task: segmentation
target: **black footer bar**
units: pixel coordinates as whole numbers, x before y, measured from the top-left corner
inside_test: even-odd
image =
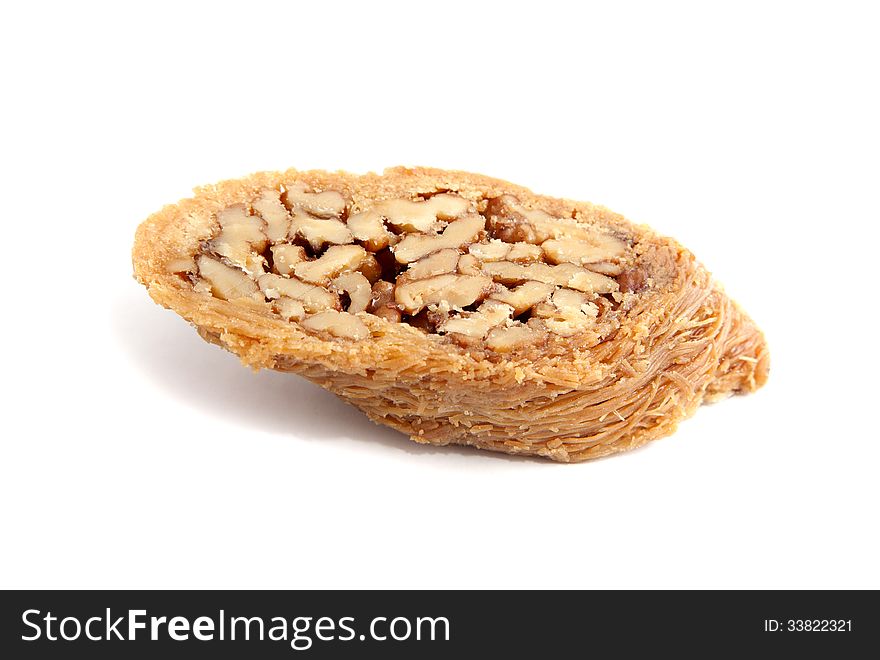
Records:
[[[703,654],[721,651],[842,651],[875,648],[880,627],[880,599],[874,591],[111,591],[0,591],[0,656],[12,658],[88,657],[93,658],[146,657],[177,658],[220,657],[334,657],[378,653],[385,657],[447,657],[460,652],[490,650],[495,654],[558,656],[577,650],[587,654],[611,647],[619,653],[672,651]]]

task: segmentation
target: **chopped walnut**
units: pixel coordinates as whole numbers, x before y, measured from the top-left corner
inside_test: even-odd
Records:
[[[469,253],[478,259],[484,262],[505,260],[511,249],[511,245],[497,239],[493,239],[486,243],[474,243],[468,246]]]
[[[482,339],[487,335],[491,328],[501,325],[511,319],[514,309],[509,305],[494,300],[490,300],[483,303],[476,312],[466,313],[457,317],[450,318],[439,325],[438,330],[442,332],[461,334],[473,339]]]
[[[451,222],[440,235],[408,234],[394,247],[394,256],[399,263],[408,264],[436,251],[446,248],[457,249],[475,240],[484,227],[485,221],[482,216],[475,214]]]
[[[308,192],[303,185],[295,185],[287,189],[284,196],[288,206],[293,210],[301,210],[315,217],[324,218],[339,217],[344,213],[346,206],[346,199],[338,191]]]
[[[624,271],[624,264],[612,262],[596,262],[587,264],[586,267],[590,270],[602,274],[610,276],[616,276],[622,274]]]
[[[438,194],[425,201],[412,201],[400,199],[383,201],[376,205],[372,210],[380,215],[390,224],[405,232],[424,232],[436,229],[438,224],[438,220],[450,220],[461,217],[468,211],[470,204],[467,200],[456,195],[446,194]]]
[[[605,276],[568,263],[553,265],[538,263],[525,265],[509,262],[490,262],[483,265],[483,271],[489,275],[496,281],[506,285],[515,284],[527,281],[533,281],[565,287],[591,293],[610,293],[618,290],[618,284],[612,279]]]
[[[600,240],[602,235],[598,230],[567,217],[557,218],[539,209],[526,209],[513,195],[503,195],[492,199],[487,203],[486,214],[490,230],[495,237],[510,243],[521,241],[539,245],[550,239],[562,238],[579,240],[589,243],[595,240]]]
[[[272,244],[279,243],[286,240],[289,234],[291,219],[290,213],[281,201],[281,195],[278,191],[266,190],[261,195],[253,204],[254,210],[262,217],[266,224],[266,236]]]
[[[252,275],[264,272],[265,268],[265,260],[260,253],[265,249],[267,240],[263,230],[263,222],[259,217],[248,215],[243,205],[236,205],[226,208],[218,214],[218,222],[221,228],[219,235],[209,244],[211,251],[220,256],[225,257],[228,262],[240,268],[247,273]]]
[[[565,262],[583,265],[601,262],[610,262],[625,255],[627,246],[624,242],[612,236],[596,233],[589,242],[572,238],[556,239],[550,239],[542,243],[541,247],[550,262],[556,264]]]
[[[459,262],[460,253],[455,249],[446,248],[441,250],[410,264],[407,270],[398,278],[398,282],[422,279],[442,274],[455,272]]]
[[[495,238],[486,243],[474,243],[469,246],[469,253],[484,262],[494,261],[534,262],[540,260],[543,253],[541,247],[526,243],[506,243]]]
[[[572,289],[584,292],[602,294],[608,294],[618,291],[619,287],[616,281],[611,278],[598,273],[575,266],[572,264],[565,263],[554,266],[557,281],[568,277],[566,286]]]
[[[216,296],[224,300],[233,300],[244,298],[260,299],[258,292],[257,284],[244,272],[238,269],[230,267],[213,258],[203,255],[198,258],[199,275],[209,283],[211,292]]]
[[[320,250],[325,244],[337,245],[353,243],[353,237],[348,227],[339,220],[318,218],[304,213],[293,216],[290,232],[291,237],[301,236],[308,241],[313,250]]]
[[[338,295],[321,287],[306,283],[292,277],[287,278],[272,274],[265,274],[259,278],[258,283],[260,289],[268,299],[275,299],[284,296],[300,301],[307,312],[312,313],[329,309],[340,309],[340,303]]]
[[[525,345],[536,343],[541,335],[535,330],[527,325],[522,324],[508,327],[497,327],[491,330],[486,338],[486,344],[490,349],[501,353],[513,351]]]
[[[295,320],[300,320],[304,318],[306,313],[302,302],[286,297],[282,297],[273,301],[273,307],[282,318],[288,321]]]
[[[550,303],[543,303],[535,307],[536,315],[544,320],[547,327],[553,332],[562,336],[569,336],[581,331],[593,328],[598,314],[598,306],[587,300],[586,296],[582,293],[568,289],[558,289],[553,295]]]
[[[292,274],[295,266],[299,263],[307,260],[305,249],[303,247],[286,243],[275,245],[270,248],[273,260],[273,268],[274,272],[280,275],[288,275]]]
[[[480,262],[473,254],[464,254],[459,257],[457,266],[457,270],[460,274],[474,276],[478,276],[482,275],[481,266]]]
[[[485,296],[492,286],[491,279],[482,276],[478,277],[445,274],[421,280],[417,280],[398,285],[395,290],[395,300],[402,309],[410,314],[415,314],[430,304],[446,303],[452,308],[462,308],[472,304]]]
[[[510,251],[505,260],[515,262],[530,263],[540,261],[543,255],[543,250],[538,246],[523,242],[511,244]]]
[[[347,272],[335,278],[332,282],[333,287],[338,291],[345,292],[349,297],[350,302],[347,311],[351,313],[366,311],[371,301],[372,291],[370,283],[366,277],[360,272]]]
[[[332,278],[343,272],[356,270],[361,264],[366,256],[366,252],[361,246],[353,245],[334,245],[326,250],[322,256],[312,261],[303,261],[295,265],[294,274],[300,279],[307,282],[326,286]]]
[[[519,315],[538,304],[547,300],[556,288],[553,285],[535,281],[527,281],[519,286],[511,290],[505,288],[492,294],[491,298],[514,307],[514,314]]]
[[[540,228],[552,226],[554,219],[545,212],[540,210],[531,210],[524,208],[513,195],[503,195],[488,201],[485,213],[493,236],[509,243],[513,243],[521,241],[534,244],[538,244],[551,237]]]
[[[396,242],[396,236],[385,228],[385,222],[394,226],[400,232],[427,232],[436,230],[443,221],[459,218],[469,210],[471,204],[465,199],[451,194],[438,194],[425,201],[414,201],[402,199],[385,200],[377,203],[367,210],[353,215],[348,220],[348,226],[355,239],[362,242],[370,251],[377,251]]]
[[[311,331],[324,331],[336,337],[350,339],[357,341],[369,336],[369,330],[359,318],[350,313],[328,310],[306,318],[300,324]]]
[[[633,248],[622,238],[594,228],[571,217],[555,218],[542,209],[526,207],[510,194],[489,199],[483,204],[449,192],[426,194],[426,199],[383,199],[371,205],[349,200],[341,191],[309,189],[297,183],[282,190],[261,190],[249,204],[236,204],[218,212],[216,237],[204,243],[196,259],[176,258],[168,263],[168,270],[194,282],[194,290],[224,299],[264,301],[280,318],[326,336],[358,340],[371,335],[358,314],[369,314],[391,323],[404,322],[427,333],[438,333],[463,348],[480,346],[503,354],[542,340],[547,334],[565,336],[596,331],[598,320],[618,309],[625,291],[645,286],[651,281],[634,268]]]
[[[385,248],[397,240],[396,236],[385,228],[381,214],[373,211],[368,211],[348,216],[347,226],[354,239],[362,243],[366,249],[376,252]]]

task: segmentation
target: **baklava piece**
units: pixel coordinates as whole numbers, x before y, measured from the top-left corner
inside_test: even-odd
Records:
[[[155,300],[194,324],[204,338],[237,354],[246,365],[297,373],[346,399],[376,422],[398,429],[420,443],[465,445],[568,462],[584,460],[630,449],[670,433],[703,402],[758,389],[767,379],[769,360],[763,335],[686,249],[599,206],[535,195],[527,189],[483,176],[442,170],[394,168],[381,175],[310,172],[263,173],[196,190],[196,196],[155,213],[138,228],[134,251],[135,274]]]

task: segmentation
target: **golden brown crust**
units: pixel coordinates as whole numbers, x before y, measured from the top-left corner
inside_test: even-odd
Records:
[[[508,453],[540,455],[561,461],[579,461],[629,449],[669,433],[702,402],[757,389],[766,381],[770,360],[763,337],[748,317],[714,284],[706,270],[680,245],[599,206],[536,195],[527,189],[482,175],[423,168],[393,168],[380,175],[295,171],[258,174],[197,189],[195,197],[167,206],[147,219],[137,230],[133,256],[135,274],[156,301],[194,323],[203,337],[239,355],[247,366],[295,372],[346,398],[375,421],[396,428],[418,442],[465,444]],[[226,301],[195,291],[185,279],[168,271],[168,263],[191,258],[216,230],[216,214],[225,207],[255,199],[262,190],[298,182],[318,190],[338,190],[358,205],[381,199],[408,198],[427,192],[452,191],[473,201],[511,194],[530,207],[632,237],[637,256],[636,271],[621,279],[633,288],[646,286],[639,268],[649,273],[651,285],[634,296],[616,331],[598,343],[575,343],[566,351],[517,352],[501,355],[467,349],[404,323],[392,323],[371,314],[359,314],[372,336],[363,342],[334,341],[314,335],[259,306]]]

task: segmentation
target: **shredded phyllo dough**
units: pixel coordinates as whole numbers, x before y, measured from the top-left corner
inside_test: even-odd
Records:
[[[157,214],[141,226],[134,254],[136,271],[155,299],[192,320],[205,338],[238,353],[246,363],[300,373],[352,401],[373,419],[404,431],[420,442],[467,444],[512,453],[536,454],[563,461],[581,460],[631,448],[669,432],[703,400],[755,389],[766,380],[768,360],[763,337],[684,248],[596,206],[537,197],[525,189],[477,175],[400,168],[382,176],[292,172],[227,183]]]

